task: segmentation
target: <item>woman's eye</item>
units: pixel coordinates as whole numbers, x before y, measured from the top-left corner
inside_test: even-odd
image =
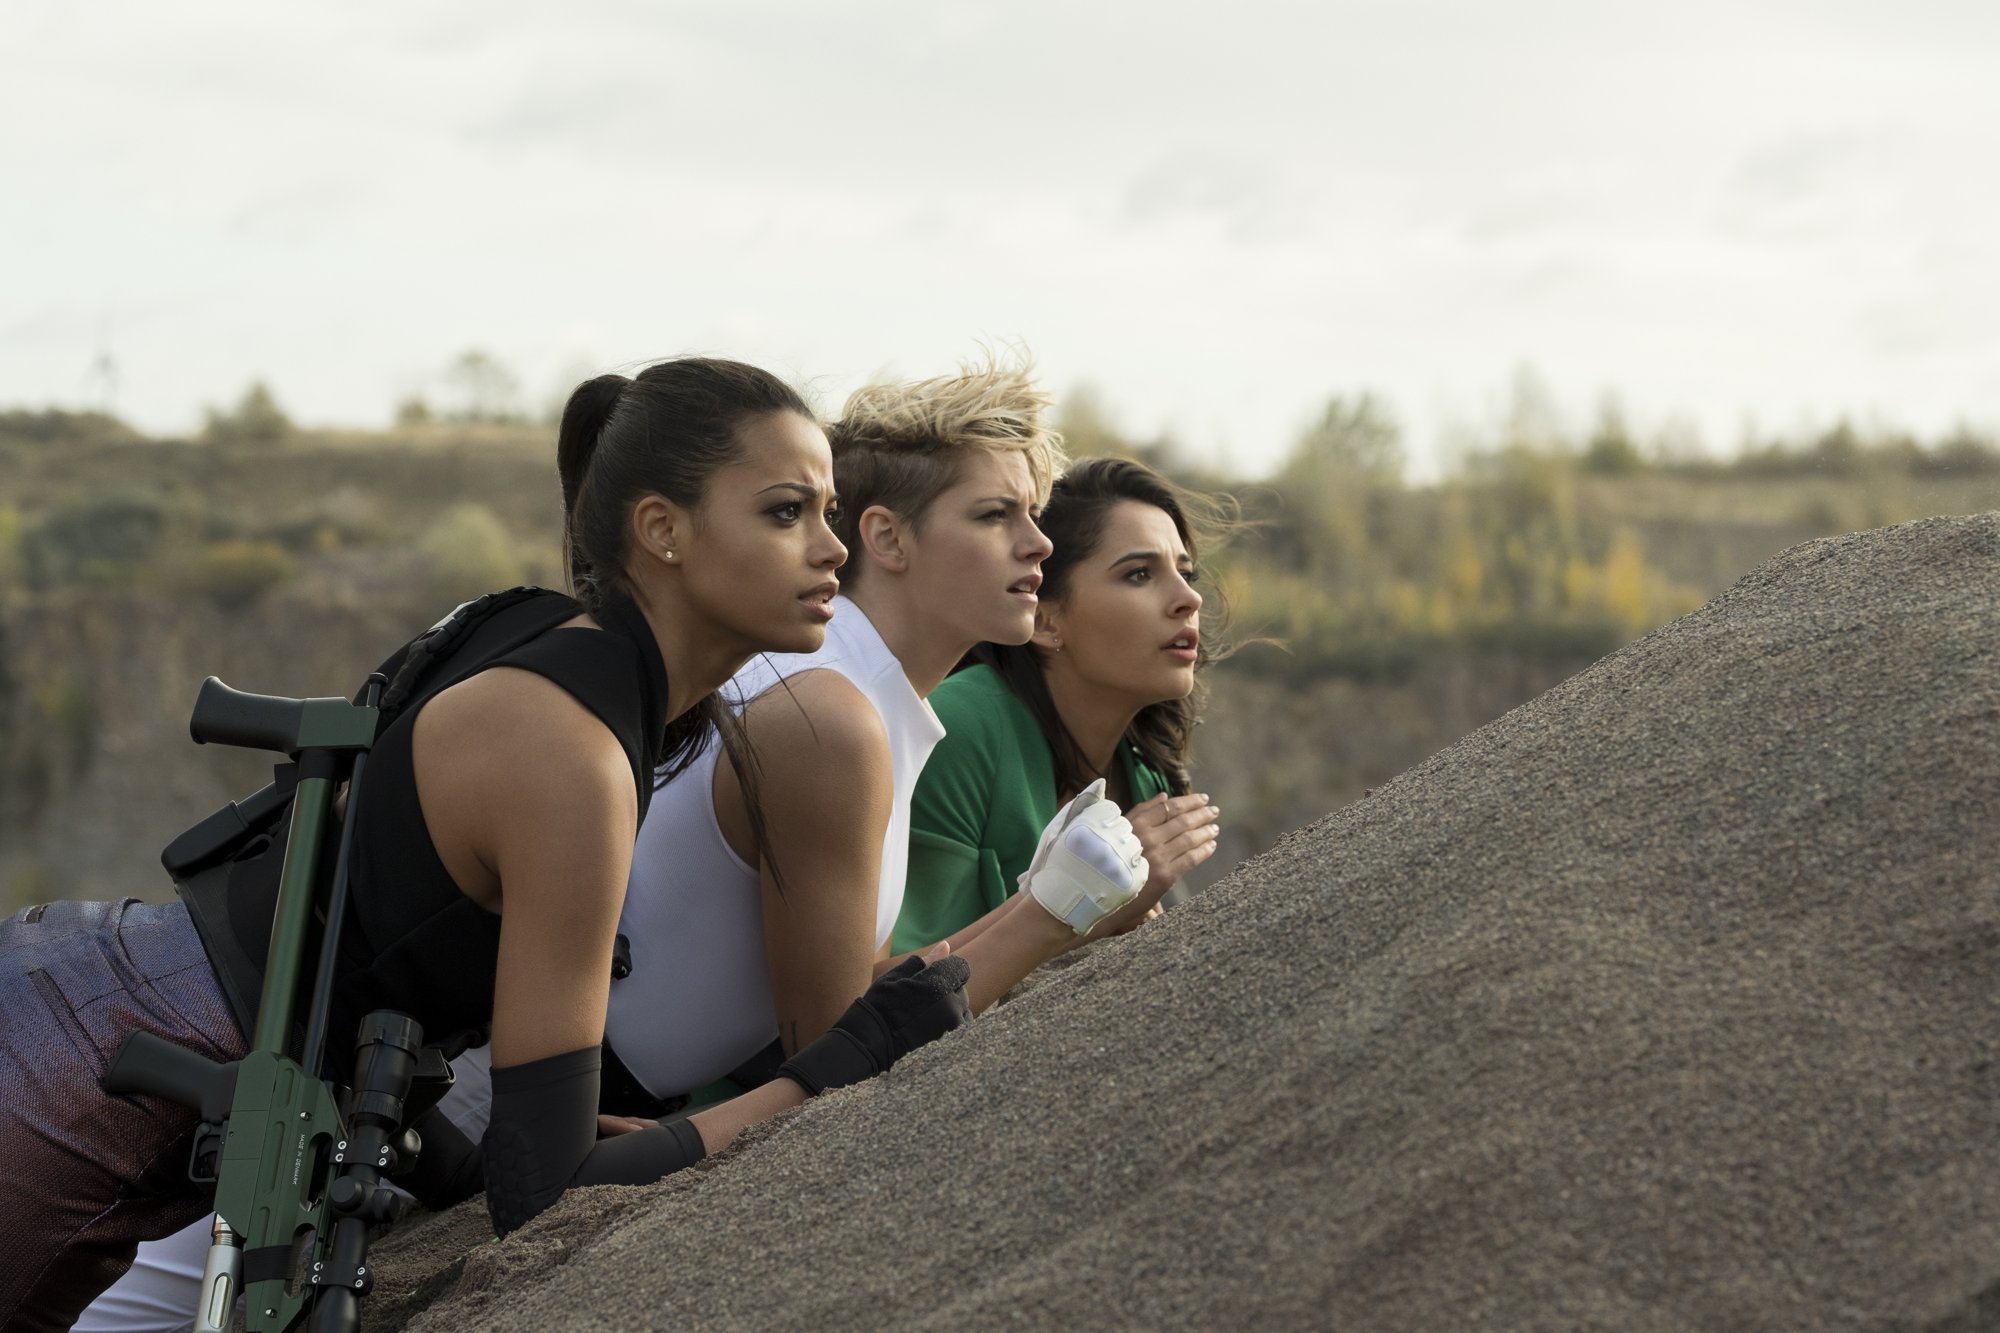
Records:
[[[1004,519],[1007,515],[1007,511],[1003,509],[997,509],[981,514],[980,517],[983,521],[992,521]]]
[[[1200,579],[1200,571],[1190,568],[1182,571],[1182,577],[1185,582],[1191,586],[1197,583]]]
[[[802,516],[803,508],[799,502],[792,502],[775,507],[769,511],[780,523],[795,523]]]
[[[1127,581],[1138,583],[1148,582],[1150,578],[1150,571],[1142,566],[1129,570],[1126,576]]]
[[[824,521],[830,526],[838,525],[843,512],[838,505],[828,507],[824,514]]]

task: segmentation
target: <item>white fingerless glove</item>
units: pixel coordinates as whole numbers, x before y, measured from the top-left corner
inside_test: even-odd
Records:
[[[1150,872],[1142,847],[1117,805],[1102,796],[1106,785],[1101,778],[1079,793],[1046,827],[1028,869],[1018,878],[1019,889],[1032,895],[1042,907],[1081,935],[1136,897]]]

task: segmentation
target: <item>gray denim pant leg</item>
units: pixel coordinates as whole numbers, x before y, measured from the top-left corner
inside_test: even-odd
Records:
[[[189,1181],[186,1168],[198,1119],[192,1110],[154,1097],[114,1097],[100,1090],[101,1076],[131,1030],[143,1030],[215,1060],[239,1059],[246,1048],[184,907],[128,901],[109,903],[61,902],[27,910],[0,924],[0,1238],[0,1328],[64,1330],[96,1295],[128,1268],[137,1243],[171,1234],[210,1210],[209,1196]]]

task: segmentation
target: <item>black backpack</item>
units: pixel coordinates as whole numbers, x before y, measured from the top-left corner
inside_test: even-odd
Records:
[[[205,945],[241,1031],[249,1033],[255,1024],[298,772],[295,763],[277,764],[273,782],[243,800],[230,803],[172,840],[161,858]],[[387,683],[379,703],[378,737],[397,717],[581,611],[574,599],[547,589],[523,586],[488,594],[463,604],[424,633],[399,648],[376,671]],[[339,839],[325,838],[323,854],[331,857]]]

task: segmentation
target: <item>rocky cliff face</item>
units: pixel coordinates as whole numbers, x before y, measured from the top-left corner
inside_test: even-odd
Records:
[[[168,442],[103,442],[32,448],[0,436],[0,912],[49,897],[162,896],[169,891],[155,854],[187,824],[267,780],[270,757],[193,748],[185,727],[199,681],[213,673],[242,689],[275,694],[351,694],[372,664],[464,596],[517,581],[553,578],[559,518],[548,440],[310,441],[264,450]]]
[[[172,890],[156,859],[159,849],[194,820],[264,784],[277,757],[192,745],[186,724],[201,679],[215,673],[239,689],[276,694],[351,695],[365,671],[423,623],[407,591],[386,598],[355,589],[336,595],[316,580],[273,593],[251,614],[227,611],[200,599],[161,600],[133,590],[84,589],[55,598],[18,599],[0,614],[0,845],[0,903],[7,910],[36,899],[133,896],[160,900]]]
[[[649,1189],[576,1191],[536,1225],[465,1255],[481,1203],[413,1229],[379,1248],[376,1318],[417,1328],[1197,1326],[1967,1328],[2000,1326],[2000,798],[2000,516],[1929,521],[1796,547],[1693,615],[1667,626],[1274,848],[1189,905],[1105,947],[870,1083],[819,1099],[720,1159]]]

